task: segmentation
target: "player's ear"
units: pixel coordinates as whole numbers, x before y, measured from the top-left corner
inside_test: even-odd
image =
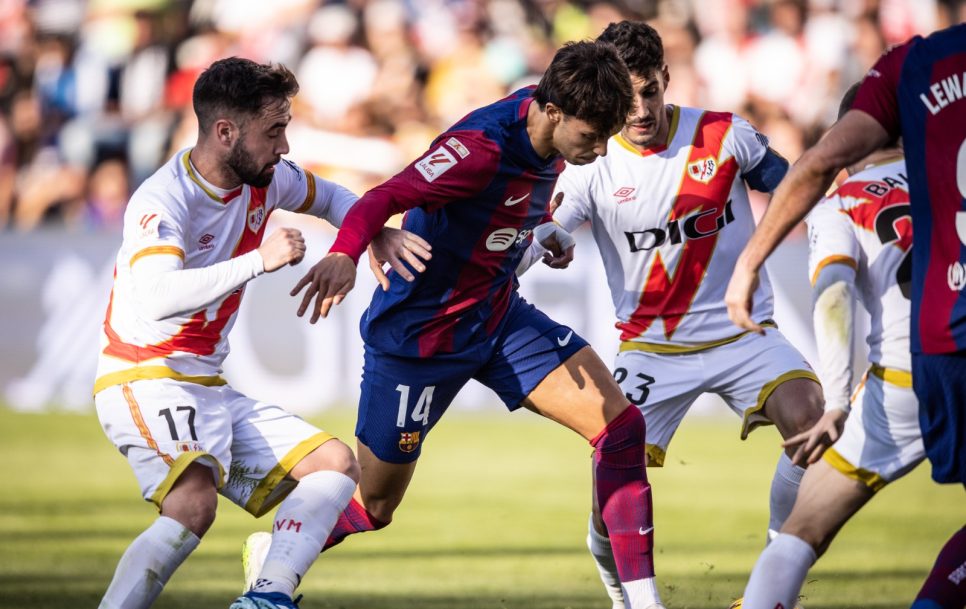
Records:
[[[665,63],[661,71],[661,75],[664,83],[664,88],[666,89],[668,85],[670,80],[670,76],[668,67]]]
[[[563,111],[557,106],[551,102],[547,102],[544,108],[546,115],[553,125],[555,125],[562,121],[563,117]]]
[[[237,137],[238,129],[236,125],[231,121],[227,119],[217,119],[213,126],[213,131],[220,144],[227,146],[231,146]]]

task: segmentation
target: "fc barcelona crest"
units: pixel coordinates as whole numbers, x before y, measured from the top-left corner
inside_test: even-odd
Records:
[[[248,227],[252,232],[257,233],[263,223],[265,216],[265,209],[264,204],[248,211],[247,221]]]
[[[419,446],[421,431],[414,431],[412,432],[400,432],[399,449],[405,453],[411,453]]]
[[[707,157],[688,164],[687,169],[688,176],[692,179],[706,184],[715,176],[717,169],[717,161],[711,157]]]

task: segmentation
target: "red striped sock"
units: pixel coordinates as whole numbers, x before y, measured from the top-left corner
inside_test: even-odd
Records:
[[[645,428],[643,416],[635,406],[629,406],[624,412],[608,424],[602,432],[590,442],[596,449],[594,457],[596,492],[603,519],[608,531],[619,576],[622,582],[634,581],[654,576],[653,553],[653,528],[651,491],[645,468]]]
[[[339,543],[349,535],[384,528],[389,523],[384,523],[378,520],[366,511],[364,507],[353,498],[339,516],[337,521],[323,547],[322,552]]]
[[[961,609],[966,606],[966,526],[952,536],[941,550],[933,567],[913,605],[913,609],[930,609],[934,608],[949,609]]]

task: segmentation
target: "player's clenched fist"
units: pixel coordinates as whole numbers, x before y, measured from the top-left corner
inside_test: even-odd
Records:
[[[274,231],[266,238],[258,249],[262,257],[265,271],[270,273],[287,264],[297,264],[303,259],[306,249],[304,238],[299,230],[291,228],[279,228]]]

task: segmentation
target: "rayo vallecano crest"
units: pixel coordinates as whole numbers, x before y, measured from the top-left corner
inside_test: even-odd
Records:
[[[257,233],[261,226],[265,218],[265,209],[264,202],[257,207],[249,210],[247,220],[248,228],[253,232]]]
[[[706,184],[715,176],[717,169],[717,161],[712,157],[708,157],[694,161],[687,166],[687,174],[692,179]]]

